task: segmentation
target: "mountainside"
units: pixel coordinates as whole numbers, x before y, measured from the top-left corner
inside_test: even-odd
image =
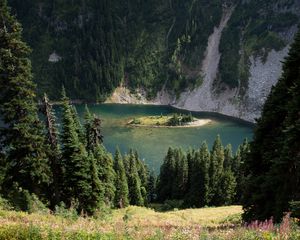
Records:
[[[112,102],[147,102],[170,105],[191,110],[214,111],[252,121],[259,115],[266,97],[281,74],[281,62],[288,52],[288,47],[296,33],[300,15],[300,0],[212,0],[171,0],[167,1],[151,0],[144,1],[134,0],[79,0],[68,1],[58,0],[10,0],[10,5],[23,25],[25,39],[33,49],[31,56],[35,80],[38,85],[39,95],[47,92],[52,99],[57,99],[62,85],[66,88],[71,98],[92,101],[103,101],[114,92]]]

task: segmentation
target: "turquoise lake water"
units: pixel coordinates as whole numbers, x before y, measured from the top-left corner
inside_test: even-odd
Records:
[[[123,154],[128,152],[130,148],[135,149],[139,152],[140,157],[148,164],[149,168],[158,172],[161,164],[169,146],[174,147],[181,147],[185,150],[191,147],[197,149],[204,140],[211,146],[217,134],[220,134],[224,145],[231,143],[235,152],[238,145],[246,138],[251,140],[253,132],[253,125],[239,120],[212,113],[196,112],[192,112],[193,116],[206,119],[208,118],[213,120],[213,122],[205,126],[189,128],[167,128],[133,127],[126,124],[130,119],[143,116],[164,115],[175,113],[189,113],[189,111],[178,110],[168,106],[137,105],[104,104],[96,105],[89,104],[89,107],[91,112],[101,117],[103,121],[102,127],[104,138],[104,145],[110,152],[114,153],[117,145]],[[81,118],[84,116],[84,105],[76,105],[77,110]]]

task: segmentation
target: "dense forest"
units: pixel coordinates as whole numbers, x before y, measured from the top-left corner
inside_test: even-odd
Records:
[[[9,4],[17,18],[24,26],[24,38],[33,50],[30,56],[33,66],[34,80],[38,86],[37,91],[40,99],[46,91],[52,100],[60,99],[57,89],[64,85],[71,99],[81,99],[89,101],[103,101],[118,85],[124,85],[134,92],[137,88],[146,90],[149,99],[155,97],[157,92],[163,88],[176,95],[187,89],[191,89],[202,84],[203,74],[201,68],[208,42],[209,37],[220,23],[223,13],[233,10],[232,15],[222,35],[219,49],[221,53],[221,57],[218,75],[214,85],[217,92],[227,88],[238,88],[240,97],[244,95],[248,85],[249,69],[249,57],[254,55],[265,59],[272,49],[281,50],[290,40],[285,38],[292,26],[296,26],[299,21],[298,13],[294,11],[297,1],[289,0],[274,0],[270,1],[258,0],[245,1],[229,0],[188,0],[184,1],[174,0],[167,1],[151,0],[146,1],[128,0],[106,0],[78,1],[42,0],[38,1],[24,0],[10,0]]]
[[[79,120],[75,107],[71,103],[63,87],[61,97],[62,107],[62,130],[58,130],[54,111],[46,94],[40,109],[44,115],[43,120],[38,117],[38,107],[36,99],[36,89],[32,80],[31,65],[29,59],[30,49],[22,40],[22,27],[11,14],[6,1],[0,1],[0,113],[2,125],[0,133],[0,188],[1,196],[9,201],[15,209],[30,211],[35,207],[42,205],[54,210],[58,207],[73,208],[79,213],[92,215],[103,207],[122,208],[131,205],[144,206],[154,201],[171,205],[175,203],[176,207],[196,207],[225,205],[242,202],[244,209],[244,220],[248,221],[256,219],[263,220],[273,217],[278,222],[286,211],[291,211],[298,217],[300,195],[299,186],[300,105],[300,70],[300,32],[297,36],[284,63],[282,76],[268,98],[262,113],[262,117],[258,120],[253,141],[249,144],[245,141],[234,156],[230,145],[224,148],[218,135],[210,151],[205,141],[199,149],[190,150],[185,153],[180,149],[169,148],[157,180],[140,159],[137,152],[132,150],[123,157],[117,149],[114,157],[106,151],[103,145],[104,138],[101,131],[101,119],[93,114],[86,108],[84,123]]]

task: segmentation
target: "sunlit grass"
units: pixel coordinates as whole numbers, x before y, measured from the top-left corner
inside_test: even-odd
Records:
[[[106,213],[103,217],[95,218],[90,218],[78,217],[76,220],[50,214],[42,214],[36,213],[30,214],[22,212],[8,211],[0,210],[0,229],[6,229],[13,226],[18,226],[24,228],[34,226],[46,232],[50,229],[60,233],[68,233],[85,231],[83,232],[93,234],[95,233],[129,235],[142,239],[147,236],[152,236],[160,232],[164,234],[169,234],[180,229],[189,229],[197,235],[200,227],[215,227],[221,224],[229,216],[236,214],[241,214],[242,210],[240,206],[235,206],[215,208],[194,209],[166,212],[156,212],[152,209],[140,207],[131,206],[124,209],[114,210],[110,213]]]
[[[30,214],[22,212],[8,211],[0,210],[0,240],[9,239],[16,239],[20,240],[31,239],[41,240],[48,239],[90,239],[105,239],[116,240],[120,239],[149,240],[171,239],[178,240],[203,239],[225,240],[238,239],[242,240],[255,239],[300,239],[300,232],[298,227],[294,224],[287,224],[287,221],[279,227],[274,226],[272,229],[265,230],[265,228],[256,227],[246,228],[241,225],[241,216],[242,210],[241,206],[234,206],[211,208],[177,210],[166,212],[156,212],[152,209],[140,207],[131,206],[124,209],[108,211],[104,213],[99,212],[98,217],[67,217],[59,216],[48,213],[36,213]]]

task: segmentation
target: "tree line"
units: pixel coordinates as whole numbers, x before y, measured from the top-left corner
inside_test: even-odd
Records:
[[[249,145],[247,139],[240,145],[235,155],[232,152],[232,148],[230,144],[225,147],[222,144],[220,136],[217,137],[210,152],[206,142],[203,142],[199,149],[190,149],[185,153],[180,149],[175,149],[169,148],[167,154],[161,167],[157,185],[157,195],[159,203],[168,200],[182,200],[181,207],[194,207],[215,206],[228,205],[240,202],[244,179],[243,170],[244,157],[249,153]]]

